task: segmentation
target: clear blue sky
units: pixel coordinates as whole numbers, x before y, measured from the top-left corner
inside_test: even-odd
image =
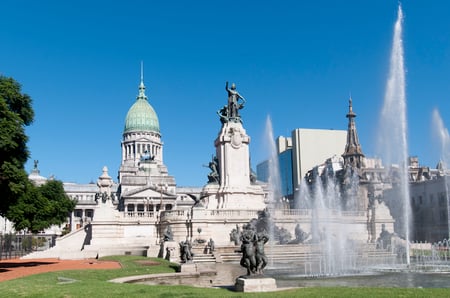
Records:
[[[158,114],[164,147],[164,161],[179,186],[203,186],[209,169],[203,167],[215,152],[214,142],[221,125],[215,112],[226,103],[225,81],[235,82],[238,90],[248,101],[241,113],[245,127],[252,140],[250,147],[253,168],[267,156],[264,138],[265,121],[268,115],[272,118],[275,136],[289,136],[294,128],[347,129],[348,97],[352,95],[358,130],[364,153],[368,156],[375,156],[375,137],[386,84],[393,29],[397,14],[398,0],[370,1],[300,1],[40,1],[8,1],[2,4],[0,23],[0,73],[15,78],[32,98],[36,121],[27,130],[31,157],[25,168],[31,172],[34,158],[38,160],[42,176],[55,175],[57,179],[69,182],[87,183],[100,175],[102,167],[106,165],[115,181],[121,160],[121,141],[126,113],[137,97],[140,74],[140,60],[144,61],[146,91],[150,102]],[[432,132],[432,109],[438,108],[445,124],[450,125],[450,17],[450,1],[403,1],[404,21],[404,34],[409,130],[409,153],[419,156],[422,165],[436,166],[440,154]]]

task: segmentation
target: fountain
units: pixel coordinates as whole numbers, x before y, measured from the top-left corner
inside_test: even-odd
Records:
[[[269,187],[267,203],[269,212],[272,213],[277,207],[282,202],[277,201],[281,196],[281,188],[280,169],[277,151],[276,145],[274,139],[273,129],[272,122],[269,115],[266,120],[266,144],[268,144],[269,150],[269,172],[268,183]],[[273,230],[271,225],[271,231],[269,231],[270,239],[274,239]]]
[[[244,99],[237,93],[234,83],[230,89],[226,83],[229,104],[218,112],[222,123],[222,128],[215,142],[218,168],[203,190],[202,196],[198,200],[205,204],[194,205],[188,219],[175,217],[171,211],[163,214],[177,230],[184,232],[183,228],[188,222],[190,230],[202,224],[206,233],[218,241],[217,251],[222,250],[222,261],[227,255],[225,250],[241,248],[241,262],[247,269],[247,275],[259,275],[258,262],[251,263],[246,260],[256,256],[255,241],[257,233],[265,230],[269,232],[269,240],[266,252],[269,260],[265,273],[266,277],[275,277],[278,287],[307,286],[331,286],[342,285],[353,286],[448,287],[449,273],[422,273],[425,269],[434,271],[447,265],[450,255],[441,251],[448,251],[449,244],[447,240],[428,249],[415,246],[414,260],[421,262],[424,266],[410,266],[409,225],[410,221],[407,156],[405,78],[402,39],[402,10],[400,6],[394,32],[390,72],[382,114],[382,136],[386,142],[380,145],[385,149],[384,155],[389,164],[397,162],[399,166],[401,195],[404,215],[402,235],[407,240],[402,240],[386,230],[385,226],[393,227],[393,220],[388,209],[370,186],[370,182],[386,178],[381,172],[369,172],[377,179],[371,180],[364,175],[362,156],[355,130],[347,143],[353,144],[353,155],[345,153],[340,158],[333,158],[309,172],[297,190],[294,202],[295,209],[289,209],[280,201],[281,193],[278,159],[270,116],[266,122],[267,143],[270,152],[267,190],[262,190],[265,186],[251,179],[249,163],[248,146],[250,139],[246,134],[239,115],[238,99]],[[267,291],[266,285],[273,289],[275,285],[262,282],[261,275],[254,278],[237,278],[235,288],[256,287],[258,291]],[[406,246],[406,268],[397,264],[396,240],[401,240]],[[279,234],[283,229],[293,231],[295,226],[295,240],[282,241]],[[349,132],[353,124],[354,115],[350,99],[349,112]],[[223,237],[225,231],[233,235],[233,244]],[[441,129],[444,133],[443,143],[448,144],[448,131]],[[228,268],[216,270],[219,275],[230,272]],[[207,276],[208,281],[212,284],[217,283]],[[236,263],[233,268],[242,269]],[[202,278],[200,273],[198,280],[199,285]],[[268,237],[262,237],[264,244]],[[265,258],[261,264],[266,266]]]
[[[351,231],[343,218],[350,212],[358,209],[358,202],[354,200],[358,194],[359,176],[344,166],[341,170],[332,168],[335,163],[331,161],[310,171],[307,183],[301,183],[295,202],[296,208],[305,208],[312,207],[311,225],[312,243],[320,244],[316,251],[321,254],[319,268],[312,276],[321,275],[325,277],[354,275],[354,280],[330,279],[329,285],[361,283],[365,274],[371,274],[371,279],[385,282],[390,279],[395,285],[406,286],[433,286],[432,278],[439,279],[429,272],[438,272],[448,277],[449,243],[447,239],[434,244],[415,245],[412,249],[410,242],[410,227],[411,215],[408,164],[406,105],[404,59],[402,39],[402,29],[403,13],[399,5],[397,20],[395,24],[389,74],[381,117],[380,142],[384,159],[389,164],[395,164],[399,174],[397,186],[399,190],[402,209],[401,228],[398,232],[400,237],[383,229],[377,244],[380,250],[386,249],[391,250],[400,249],[397,256],[388,256],[383,260],[381,253],[376,263],[368,263],[369,259],[362,257],[356,243],[347,237]],[[441,120],[438,112],[434,111],[433,118],[434,124],[437,128],[443,154],[441,163],[444,173],[449,160],[445,153],[449,151],[450,137]],[[305,275],[283,275],[283,280],[295,279],[298,283],[300,276],[311,277],[305,271]],[[365,250],[370,246],[364,246],[362,254],[372,254],[372,250]],[[414,251],[414,263],[412,266],[410,252]],[[370,205],[379,200],[372,197]],[[304,281],[296,284],[302,286],[308,285]],[[348,177],[342,180],[342,173]],[[439,282],[435,285],[449,285]],[[344,185],[338,181],[347,181]],[[323,278],[319,283],[323,286]],[[403,255],[404,259],[396,258]],[[373,238],[368,242],[374,242]]]
[[[442,162],[445,169],[449,168],[448,167],[448,163],[450,159],[450,152],[449,154],[450,146],[450,136],[448,131],[444,124],[439,112],[436,108],[433,111],[432,118],[433,128],[435,129],[434,133],[436,136],[440,145],[441,161]]]
[[[309,258],[309,265],[304,265],[304,272],[306,276],[331,276],[352,274],[373,271],[373,265],[383,265],[392,266],[396,261],[395,243],[391,244],[391,239],[394,234],[384,231],[384,222],[371,217],[370,212],[377,213],[375,200],[366,203],[365,197],[370,194],[360,188],[360,181],[362,161],[358,158],[362,157],[355,129],[353,139],[350,143],[356,147],[348,151],[353,152],[347,160],[335,157],[330,159],[324,164],[316,167],[307,175],[305,183],[300,184],[294,204],[298,208],[304,208],[306,212],[303,221],[309,220],[311,238],[302,246],[309,246],[316,259]],[[389,75],[381,118],[382,127],[380,131],[385,142],[382,146],[388,163],[399,163],[400,185],[403,210],[403,234],[407,266],[410,262],[409,249],[409,223],[411,215],[409,204],[409,199],[407,153],[405,75],[403,58],[402,29],[403,12],[399,5],[397,20],[395,24]],[[361,214],[367,214],[367,230],[372,224],[377,232],[383,224],[383,232],[389,237],[377,237],[379,233],[373,233],[368,239],[361,239],[361,235],[365,233],[358,224],[365,219]],[[349,130],[354,129],[352,102],[350,98],[349,112],[347,116],[349,120]],[[278,177],[272,173],[277,170],[273,155],[274,148],[271,152],[270,170],[271,176]],[[268,118],[267,131],[268,138],[272,138],[271,148],[274,146],[272,128]],[[269,180],[270,190],[277,190],[278,185]],[[272,269],[277,269],[277,264],[272,264]],[[386,242],[377,245],[376,241]],[[273,197],[270,202],[273,207]]]
[[[400,232],[406,241],[406,264],[410,265],[409,246],[411,214],[409,189],[408,168],[407,128],[406,105],[404,55],[402,36],[402,31],[403,13],[400,4],[398,10],[398,14],[394,29],[393,43],[390,60],[390,67],[383,106],[381,114],[381,128],[379,131],[379,141],[384,161],[388,164],[398,164],[400,176],[400,194],[402,202],[399,204],[403,209],[402,230]]]
[[[434,108],[433,112],[432,117],[433,128],[435,128],[435,134],[437,137],[440,144],[440,153],[441,151],[440,164],[441,168],[445,178],[450,158],[450,136],[448,130],[446,128],[438,110]],[[448,195],[448,183],[445,183],[447,202],[448,213],[450,211],[450,199]],[[450,216],[447,221],[450,228],[450,226]],[[450,229],[449,230],[449,234],[448,239],[450,239]]]
[[[367,219],[365,209],[361,209],[356,199],[359,191],[359,177],[356,170],[344,168],[342,158],[335,158],[328,161],[325,165],[316,167],[309,176],[305,178],[299,187],[293,205],[297,209],[288,209],[279,201],[281,196],[278,160],[270,117],[268,117],[266,124],[266,142],[270,151],[268,183],[268,212],[271,216],[269,220],[270,241],[268,247],[269,266],[268,271],[277,274],[284,272],[292,272],[293,263],[306,276],[331,276],[349,274],[365,271],[370,260],[365,259],[363,251],[370,253],[386,259],[391,263],[394,256],[391,252],[376,251],[375,243],[367,244],[363,235],[367,234],[365,226]],[[295,240],[287,239],[277,234],[286,229],[292,229],[295,224]],[[287,254],[291,253],[292,259],[282,261],[281,251]],[[306,232],[301,228],[306,228]]]

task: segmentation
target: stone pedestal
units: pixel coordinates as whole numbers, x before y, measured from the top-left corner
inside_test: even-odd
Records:
[[[180,272],[185,273],[197,273],[197,267],[195,263],[183,263],[185,264],[181,264],[180,268]]]
[[[180,262],[180,258],[179,245],[174,241],[165,241],[162,245],[162,253],[165,259],[171,262],[179,263]]]
[[[249,278],[243,277],[239,277],[238,279],[237,277],[235,284],[235,288],[236,292],[264,292],[273,291],[277,290],[276,282],[275,279],[271,278],[261,277],[247,277]]]

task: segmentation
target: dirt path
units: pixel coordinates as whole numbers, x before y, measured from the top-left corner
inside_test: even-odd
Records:
[[[30,259],[28,260],[16,259],[4,260],[0,261],[0,282],[34,274],[55,271],[67,270],[90,269],[115,269],[120,268],[120,264],[117,262],[109,261],[87,260],[70,260],[48,259]]]

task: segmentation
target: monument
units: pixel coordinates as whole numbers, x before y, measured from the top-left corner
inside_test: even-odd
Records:
[[[252,176],[249,149],[250,138],[247,134],[242,124],[242,119],[239,111],[244,108],[245,99],[238,92],[234,83],[229,87],[227,82],[225,88],[228,94],[227,105],[220,109],[218,112],[222,126],[218,136],[215,141],[216,153],[209,165],[211,172],[208,176],[208,183],[203,189],[204,203],[205,209],[230,210],[261,210],[265,208],[264,196],[264,192],[261,186],[256,184]]]
[[[194,203],[188,212],[182,212],[175,210],[161,212],[160,221],[160,227],[163,231],[168,224],[172,225],[174,233],[174,240],[179,241],[189,239],[192,243],[194,251],[204,251],[207,244],[207,239],[214,239],[214,247],[234,245],[232,241],[227,237],[234,228],[247,224],[252,218],[256,218],[261,210],[266,209],[265,192],[262,185],[256,182],[251,171],[249,147],[250,139],[243,126],[240,111],[244,108],[245,99],[238,92],[234,83],[230,88],[226,82],[227,104],[218,111],[221,127],[214,144],[216,153],[207,166],[211,171],[208,175],[206,184],[198,196],[187,195],[193,199]],[[195,239],[195,231],[201,231],[201,238]]]

